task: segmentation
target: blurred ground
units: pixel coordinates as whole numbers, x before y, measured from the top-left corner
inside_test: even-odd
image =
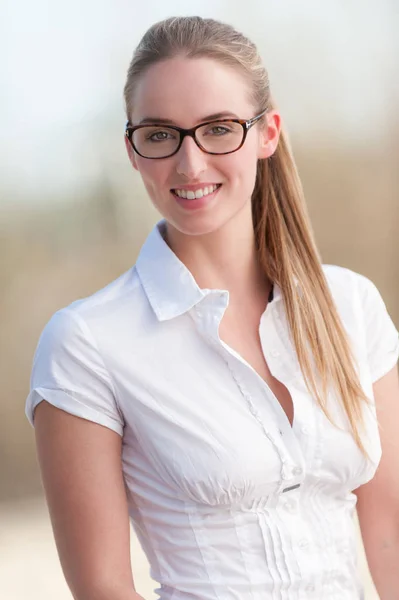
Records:
[[[47,510],[43,499],[39,497],[33,500],[0,506],[0,600],[73,600],[65,583],[56,552]],[[148,563],[135,537],[132,533],[131,553],[133,574],[137,591],[147,600],[155,600],[157,596],[152,590],[158,585],[150,579]],[[369,576],[362,547],[359,542],[360,567],[367,587],[365,600],[379,600]]]

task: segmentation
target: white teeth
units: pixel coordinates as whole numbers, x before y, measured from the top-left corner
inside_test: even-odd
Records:
[[[218,187],[218,185],[211,185],[211,186],[196,190],[195,192],[191,190],[184,190],[174,189],[174,193],[180,197],[187,199],[192,200],[196,198],[201,198],[210,194],[214,192]]]

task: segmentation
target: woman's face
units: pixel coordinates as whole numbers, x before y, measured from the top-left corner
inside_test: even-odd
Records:
[[[203,152],[191,137],[185,137],[182,146],[175,155],[161,159],[148,159],[136,154],[126,138],[127,147],[131,163],[140,173],[148,193],[155,207],[172,227],[184,234],[203,235],[217,230],[233,219],[241,220],[251,214],[251,197],[255,181],[257,160],[272,155],[277,145],[281,118],[275,110],[267,114],[267,121],[263,126],[255,125],[249,130],[244,146],[234,153],[216,156]],[[212,119],[212,115],[224,113],[226,118],[250,119],[256,115],[256,110],[250,100],[250,88],[241,73],[212,59],[205,58],[191,59],[180,57],[162,61],[150,67],[141,78],[137,86],[133,100],[133,112],[130,116],[131,124],[136,125],[148,118],[175,124],[183,128],[191,128],[198,124]],[[218,185],[217,190],[197,200],[183,199],[174,191],[182,190],[195,192]]]

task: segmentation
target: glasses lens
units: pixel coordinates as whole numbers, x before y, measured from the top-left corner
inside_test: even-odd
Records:
[[[230,121],[223,121],[221,122],[215,122],[203,126],[196,130],[196,135],[197,141],[205,151],[213,153],[220,154],[231,152],[237,150],[241,144],[243,139],[244,133],[243,127],[238,123]]]
[[[138,129],[133,132],[132,139],[134,145],[139,153],[143,156],[150,158],[158,158],[165,157],[173,153],[178,146],[180,137],[178,131],[169,128],[164,126],[157,126],[149,125]]]

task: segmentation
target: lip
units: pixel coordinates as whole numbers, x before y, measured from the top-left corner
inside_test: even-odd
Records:
[[[204,189],[205,187],[209,187],[213,185],[222,185],[219,183],[206,182],[196,184],[180,185],[172,187],[171,190],[177,190],[195,191],[199,189]]]
[[[219,184],[219,187],[213,192],[201,198],[197,198],[190,200],[180,197],[175,194],[171,191],[171,194],[177,203],[184,209],[191,211],[201,209],[205,207],[211,203],[220,190],[223,184]],[[173,188],[176,189],[188,189],[186,188]]]

